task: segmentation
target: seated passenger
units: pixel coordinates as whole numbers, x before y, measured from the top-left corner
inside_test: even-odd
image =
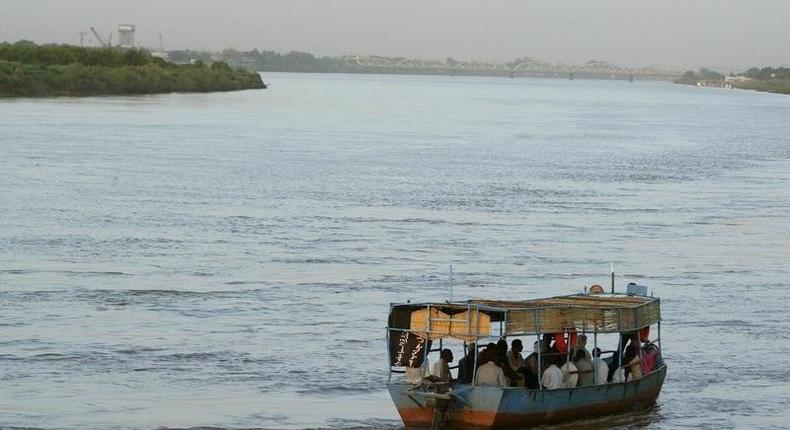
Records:
[[[508,383],[502,369],[496,365],[494,361],[490,358],[489,350],[485,350],[479,354],[478,360],[483,363],[477,370],[476,380],[475,381],[477,385],[491,385],[503,387],[507,387]]]
[[[516,339],[511,342],[511,350],[508,351],[507,355],[509,367],[513,373],[511,380],[512,386],[522,387],[526,387],[527,370],[523,356],[521,354],[523,347],[521,340]]]
[[[544,388],[550,390],[563,388],[563,376],[562,372],[555,364],[556,359],[552,357],[547,357],[546,364],[543,365],[544,369],[542,377],[541,384]]]
[[[599,348],[594,348],[592,353],[594,361],[594,381],[595,385],[603,385],[608,382],[609,368],[606,362],[600,357],[601,351]]]
[[[580,334],[573,348],[573,355],[575,358],[576,351],[580,350],[584,351],[586,359],[591,362],[591,356],[590,352],[586,349],[587,341],[587,336],[584,334]]]
[[[578,370],[578,386],[592,385],[594,383],[593,366],[591,361],[585,356],[585,351],[581,349],[577,349],[574,358],[574,363]]]
[[[621,365],[624,370],[624,380],[629,381],[641,378],[642,374],[640,362],[640,358],[639,339],[634,339],[625,352],[623,360]]]
[[[643,349],[642,355],[640,360],[642,373],[646,374],[650,373],[659,367],[660,352],[657,346],[654,342],[648,342]]]
[[[521,339],[516,339],[511,342],[511,348],[507,354],[508,363],[510,367],[513,371],[518,372],[522,371],[525,366],[525,361],[521,353],[523,350],[523,345]]]
[[[450,349],[443,349],[440,355],[440,359],[434,365],[432,369],[431,375],[436,378],[437,381],[442,382],[448,383],[452,382],[452,376],[450,370],[449,363],[453,363],[453,355]]]
[[[523,381],[523,376],[511,368],[509,364],[507,341],[503,338],[496,343],[496,364],[501,367],[506,377],[509,386],[524,386]]]
[[[575,388],[577,385],[579,376],[578,375],[578,369],[572,361],[567,361],[560,368],[562,375],[562,382],[563,388]]]
[[[491,342],[489,342],[481,352],[481,354],[484,353],[487,355],[489,360],[492,361],[496,362],[497,352],[497,347],[495,343]],[[478,358],[478,367],[482,365],[483,364]]]
[[[525,386],[529,389],[535,389],[539,388],[538,373],[539,375],[538,353],[540,350],[540,354],[544,354],[546,349],[543,341],[533,343],[533,352],[525,359],[525,367],[523,373],[525,377]]]
[[[642,378],[642,373],[640,361],[640,357],[637,355],[632,358],[628,363],[624,365],[628,370],[627,381],[630,381]]]

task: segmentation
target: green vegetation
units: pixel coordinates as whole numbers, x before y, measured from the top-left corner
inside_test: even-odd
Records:
[[[699,82],[710,81],[720,81],[724,80],[725,76],[721,74],[706,68],[702,68],[697,72],[691,71],[687,71],[680,77],[674,81],[674,83],[681,84],[691,85],[695,85]]]
[[[295,51],[282,54],[272,51],[260,51],[256,49],[249,51],[239,51],[232,49],[225,49],[219,54],[220,58],[233,64],[243,65],[252,69],[260,71],[281,72],[325,73],[348,72],[354,71],[339,58],[327,57],[317,57],[310,53]],[[205,60],[211,58],[214,54],[204,51],[177,50],[168,52],[170,59],[176,62],[186,62],[196,59]]]
[[[700,69],[698,72],[688,71],[674,82],[679,84],[696,85],[700,83],[707,85],[718,83],[726,83],[735,88],[767,92],[790,94],[790,68],[778,67],[780,68],[765,67],[763,68],[752,68],[741,74],[733,74],[728,78],[721,74],[705,68]]]
[[[737,83],[737,88],[749,89],[758,91],[773,92],[786,94],[790,94],[790,68],[779,67],[781,68],[764,67],[763,69],[753,68],[748,70],[742,75],[751,80]]]
[[[177,65],[152,56],[147,51],[138,49],[124,50],[101,48],[84,48],[66,45],[37,45],[26,40],[12,44],[0,42],[0,97],[29,96],[74,96],[138,94],[177,92],[195,92],[228,91],[259,88],[265,88],[259,74],[246,70],[234,70],[224,62],[214,62],[210,66],[201,61],[185,65]]]
[[[765,67],[761,69],[756,68],[752,68],[743,73],[744,76],[751,79],[764,80],[769,80],[773,79],[782,80],[790,80],[790,68],[779,67],[779,68]]]
[[[737,88],[754,90],[758,91],[779,93],[786,94],[790,94],[790,79],[771,79],[767,80],[753,80],[735,84]]]

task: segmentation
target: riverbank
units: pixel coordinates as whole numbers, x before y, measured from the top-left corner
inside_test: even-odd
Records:
[[[124,51],[100,48],[85,48],[62,45],[47,45],[39,46],[31,43],[21,42],[13,44],[0,43],[0,97],[96,96],[101,95],[125,95],[182,92],[201,92],[230,91],[266,88],[259,74],[248,70],[234,70],[223,62],[177,65],[152,56],[147,51],[134,49]]]
[[[733,84],[733,87],[741,89],[775,93],[784,94],[790,94],[790,79],[770,79],[766,80],[755,80],[740,82]]]
[[[740,89],[783,94],[790,94],[790,69],[765,67],[761,69],[753,68],[739,74],[732,74],[728,76],[708,69],[702,68],[698,72],[688,71],[673,82],[677,84]]]

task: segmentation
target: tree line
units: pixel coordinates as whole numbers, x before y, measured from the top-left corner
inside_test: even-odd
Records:
[[[700,68],[699,71],[687,71],[680,77],[673,82],[680,84],[695,85],[701,81],[720,81],[725,79],[725,75],[714,71],[707,68]]]
[[[279,53],[274,51],[254,49],[250,51],[240,51],[232,49],[225,49],[218,55],[224,60],[236,64],[242,64],[255,70],[277,72],[312,72],[321,73],[342,72],[352,70],[340,58],[328,57],[317,57],[309,53],[297,51],[293,51],[286,53]],[[169,58],[176,62],[186,62],[195,59],[206,61],[214,55],[206,51],[175,50],[168,52]]]
[[[265,87],[259,74],[248,70],[234,70],[225,62],[206,62],[198,61],[193,64],[179,65],[167,62],[141,49],[86,48],[67,45],[37,45],[27,40],[14,43],[0,43],[0,97],[27,96],[77,96],[119,94],[147,94],[173,92],[194,92],[227,91]]]
[[[742,73],[730,75],[733,76],[747,78],[740,80],[731,80],[730,85],[737,88],[776,93],[790,94],[790,68],[780,67],[776,68],[770,67],[757,68],[753,67]],[[702,68],[698,71],[687,71],[682,76],[675,80],[675,83],[691,85],[695,85],[699,82],[720,82],[726,79],[725,75],[706,68]]]

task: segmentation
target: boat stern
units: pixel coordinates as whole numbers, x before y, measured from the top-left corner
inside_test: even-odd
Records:
[[[407,384],[389,384],[388,389],[399,414],[407,428],[438,428],[489,429],[494,427],[504,390],[499,387],[478,386],[473,388],[467,385],[458,386],[453,390],[443,393],[439,393],[423,386],[415,386]]]

